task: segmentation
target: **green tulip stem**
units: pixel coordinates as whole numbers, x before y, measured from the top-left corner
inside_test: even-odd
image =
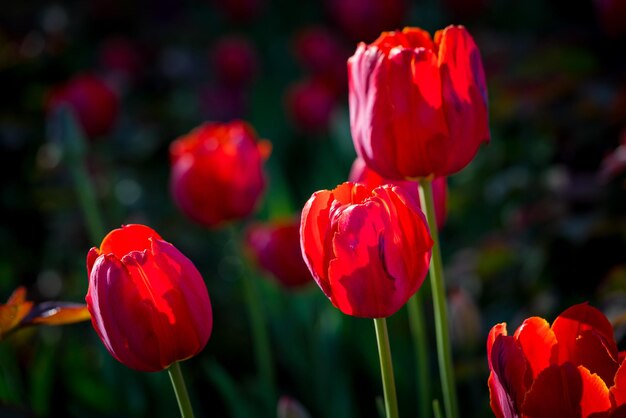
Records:
[[[408,311],[409,324],[414,346],[417,384],[418,416],[426,418],[430,416],[431,394],[430,385],[431,387],[431,380],[429,376],[428,344],[428,340],[423,309],[423,295],[419,290],[409,301],[407,305]]]
[[[175,362],[167,369],[170,377],[177,400],[182,418],[193,418],[194,416],[193,411],[179,362]]]
[[[386,418],[398,418],[398,410],[396,392],[393,368],[391,353],[386,322],[386,318],[375,318],[374,320],[378,347],[381,371],[385,404]]]
[[[90,239],[93,245],[98,245],[105,235],[104,222],[98,207],[93,185],[85,164],[86,142],[82,131],[69,107],[65,106],[54,113],[51,126],[52,134],[58,136],[63,148],[64,156],[72,177],[74,185],[86,223]]]
[[[244,245],[243,240],[239,239],[239,235],[235,229],[230,229],[232,239],[238,253],[241,266],[240,272],[241,272],[244,295],[248,312],[252,335],[252,341],[256,363],[259,375],[259,381],[264,393],[266,405],[267,409],[272,411],[276,408],[277,396],[273,360],[270,345],[266,315],[262,305],[259,293],[259,288],[255,280],[256,278],[244,252]]]
[[[429,271],[433,303],[437,350],[444,407],[447,418],[458,418],[458,409],[451,350],[448,326],[446,294],[442,263],[432,190],[432,184],[430,179],[420,178],[419,183],[419,193],[421,206],[426,216],[432,238],[434,242],[430,267]]]

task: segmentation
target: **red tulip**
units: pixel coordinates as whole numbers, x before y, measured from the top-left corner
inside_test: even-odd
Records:
[[[295,288],[312,282],[311,276],[302,257],[299,241],[300,218],[290,220],[264,224],[255,224],[249,227],[246,236],[246,241],[253,257],[261,268],[273,275],[279,283],[288,288]]]
[[[171,244],[165,241],[152,229],[143,225],[126,225],[109,233],[103,240],[99,248],[92,248],[87,255],[87,266],[89,278],[89,287],[86,299],[93,326],[109,352],[124,365],[140,371],[153,372],[165,369],[173,363],[195,356],[205,347],[212,331],[212,311],[209,297],[204,281],[192,262]]]
[[[373,170],[367,167],[363,159],[357,157],[353,163],[349,176],[349,181],[361,183],[371,189],[386,184],[391,184],[405,189],[408,195],[412,196],[416,203],[421,208],[418,189],[418,182],[409,180],[393,180],[385,179]],[[435,208],[436,225],[440,229],[444,226],[447,214],[446,196],[447,194],[447,183],[445,177],[437,177],[432,182],[433,197]]]
[[[253,79],[257,70],[258,63],[256,52],[252,44],[245,38],[232,36],[220,39],[215,45],[211,55],[211,61],[214,62],[216,74],[219,80],[226,84],[233,86],[239,86],[247,84]]]
[[[329,0],[328,3],[329,12],[334,19],[347,36],[355,40],[362,40],[371,41],[381,32],[387,30],[392,30],[402,26],[403,19],[408,13],[408,3],[404,0]]]
[[[314,79],[310,80],[305,80],[291,86],[287,92],[286,97],[286,103],[288,112],[294,124],[301,130],[307,132],[321,132],[328,128],[331,115],[336,103],[336,99],[335,94],[330,86],[320,79]]]
[[[185,215],[204,226],[212,227],[227,221],[245,217],[252,213],[260,199],[265,187],[265,180],[262,167],[263,161],[269,152],[269,145],[267,141],[258,141],[256,133],[250,125],[240,120],[229,123],[206,123],[174,141],[170,146],[171,166],[170,188],[175,201]]]
[[[512,336],[508,336],[505,323],[496,324],[491,330],[486,344],[490,369],[489,384],[492,409],[496,417],[513,418],[591,417],[596,418],[625,416],[626,410],[626,367],[623,363],[624,356],[618,352],[611,324],[601,312],[586,304],[579,304],[569,308],[558,316],[551,326],[542,318],[535,317],[527,318]]]
[[[433,41],[428,33],[418,28],[406,28],[402,31],[386,32],[370,45],[360,43],[355,53],[348,61],[350,122],[353,139],[357,153],[373,169],[389,179],[402,179],[430,176],[447,176],[459,171],[471,161],[481,143],[489,140],[486,84],[479,51],[469,33],[461,26],[450,26],[436,33]]]
[[[346,61],[350,54],[348,50],[338,38],[329,30],[323,27],[310,27],[298,32],[294,42],[294,52],[298,60],[302,66],[316,76],[322,79],[338,93],[344,94],[347,84]]]
[[[71,107],[85,133],[89,137],[95,137],[109,133],[113,127],[119,110],[119,101],[117,95],[106,83],[96,76],[88,74],[82,74],[73,78],[63,85],[53,90],[47,104],[47,110],[51,111],[61,105],[67,105]]]
[[[302,254],[315,280],[325,294],[336,307],[346,314],[360,317],[379,318],[390,316],[400,309],[420,287],[428,270],[433,242],[421,210],[402,188],[385,185],[372,190],[360,184],[346,182],[332,190],[324,190],[314,193],[305,205],[302,214],[300,234]]]

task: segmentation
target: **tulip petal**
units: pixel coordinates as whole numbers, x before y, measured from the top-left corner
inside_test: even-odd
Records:
[[[388,225],[383,210],[377,203],[371,201],[365,204],[349,206],[342,214],[337,223],[338,227],[333,240],[333,252],[337,257],[330,261],[329,270],[330,285],[333,291],[331,301],[343,312],[349,315],[373,318],[385,317],[394,313],[402,306],[403,302],[399,301],[396,283],[405,278],[396,278],[389,275],[383,263],[379,253],[380,247],[384,247],[384,236],[383,232]]]
[[[582,379],[583,386],[583,390],[581,402],[581,413],[584,418],[593,413],[606,411],[611,408],[611,402],[609,394],[609,390],[603,379],[598,375],[589,371],[585,366],[577,366]]]
[[[489,369],[493,371],[492,360],[492,349],[495,341],[497,337],[501,335],[505,336],[509,335],[507,333],[506,323],[500,323],[493,326],[490,331],[488,335],[487,342],[487,357],[489,365]]]
[[[159,358],[159,345],[151,319],[153,315],[151,306],[143,300],[138,290],[134,287],[130,274],[121,261],[112,255],[101,255],[94,264],[90,280],[89,288],[86,299],[91,316],[93,326],[110,353],[121,362],[130,367],[142,371],[157,371],[162,369]],[[138,351],[140,347],[150,347],[150,350]]]
[[[547,321],[539,317],[532,317],[525,320],[519,328],[515,332],[514,336],[520,345],[529,364],[532,374],[534,380],[539,373],[550,365],[550,358],[557,342],[556,338]]]
[[[459,142],[454,146],[461,147],[460,152],[448,153],[448,159],[446,163],[446,172],[437,174],[447,175],[457,172],[468,164],[473,158],[480,144],[489,141],[490,136],[488,123],[486,82],[479,51],[471,36],[462,26],[450,26],[445,29],[436,33],[435,42],[439,49],[439,65],[441,76],[444,112],[448,125],[451,141]]]
[[[526,376],[528,372],[528,365],[522,350],[512,336],[499,335],[495,339],[490,356],[492,368],[493,382],[490,390],[491,402],[492,408],[497,408],[504,417],[517,417],[521,411],[521,407],[527,390]]]
[[[617,361],[618,355],[617,345],[615,341],[613,328],[607,318],[598,310],[585,303],[570,307],[558,316],[553,323],[552,328],[557,339],[558,343],[558,349],[555,353],[555,358],[552,359],[553,363],[561,364],[567,361],[576,361],[577,357],[577,352],[576,341],[583,331],[593,331],[602,341],[611,358]]]
[[[306,203],[302,211],[301,219],[300,234],[302,255],[315,280],[318,284],[325,295],[330,298],[332,293],[328,277],[328,265],[330,261],[330,251],[327,251],[327,242],[330,242],[329,232],[330,226],[330,210],[333,197],[332,193],[328,190],[324,190],[314,193]]]
[[[530,418],[542,418],[569,417],[573,418],[582,417],[581,412],[581,402],[583,394],[583,387],[582,378],[578,368],[571,363],[565,363],[561,365],[553,365],[545,369],[540,373],[527,394],[523,406],[523,413]]]
[[[581,332],[579,337],[575,341],[574,357],[573,362],[578,365],[581,365],[589,369],[591,373],[595,373],[599,375],[609,387],[613,385],[615,375],[618,369],[618,364],[611,355],[604,341],[595,331],[588,330]]]
[[[152,248],[153,253],[151,257],[157,271],[161,271],[169,280],[169,288],[163,295],[164,301],[169,304],[176,313],[174,333],[174,339],[183,344],[178,344],[177,348],[172,355],[173,359],[183,359],[193,356],[204,348],[211,334],[213,322],[211,304],[207,288],[201,275],[192,262],[170,243],[160,240],[154,240]]]
[[[142,251],[150,248],[150,238],[161,239],[161,237],[152,229],[144,225],[135,224],[124,225],[120,228],[112,230],[102,241],[99,252],[101,254],[114,254],[120,261],[124,256],[132,251]],[[88,265],[97,253],[97,249],[92,249],[88,255]]]
[[[626,405],[626,362],[622,362],[617,371],[615,375],[614,381],[614,385],[610,388],[610,392],[616,406]]]
[[[375,121],[385,133],[385,137],[373,138],[379,147],[384,147],[386,151],[395,161],[395,166],[404,177],[416,177],[427,176],[438,171],[447,158],[446,147],[449,138],[447,126],[442,107],[442,95],[440,74],[436,57],[432,50],[421,48],[416,50],[395,48],[389,53],[387,65],[381,67],[380,76],[385,82],[384,97],[380,94],[379,100],[388,104],[392,113],[389,118],[377,117]],[[415,166],[423,168],[419,172],[415,170]]]

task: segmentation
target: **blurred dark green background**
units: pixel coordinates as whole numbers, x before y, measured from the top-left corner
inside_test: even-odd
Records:
[[[99,244],[90,240],[62,146],[48,134],[44,104],[51,89],[80,72],[96,72],[117,87],[122,106],[112,134],[89,141],[86,161],[108,229],[132,222],[147,223],[194,261],[206,280],[214,308],[214,333],[202,354],[182,364],[198,417],[264,417],[243,297],[237,244],[228,230],[208,231],[184,219],[168,195],[168,143],[206,120],[247,119],[274,147],[267,165],[269,186],[255,219],[270,220],[297,213],[314,190],[333,187],[346,179],[355,154],[349,135],[347,91],[340,78],[331,95],[316,92],[304,94],[304,111],[293,104],[294,85],[317,76],[298,59],[297,37],[309,27],[325,28],[348,57],[362,34],[416,25],[433,32],[452,23],[466,25],[482,52],[489,89],[492,140],[466,169],[449,179],[448,221],[442,233],[458,389],[464,417],[490,417],[484,340],[492,324],[507,321],[511,331],[527,316],[541,315],[550,321],[567,306],[587,300],[614,319],[626,310],[626,10],[601,10],[612,2],[462,0],[398,2],[398,9],[369,15],[362,9],[378,1],[194,0],[24,2],[4,2],[0,10],[0,296],[3,302],[18,285],[26,285],[32,300],[84,301],[87,285],[85,258],[89,247]],[[134,373],[111,358],[88,323],[25,330],[0,343],[0,417],[172,417],[179,414],[167,375]],[[269,322],[280,393],[298,399],[313,417],[377,417],[376,397],[382,395],[372,321],[344,316],[331,306],[314,284],[300,291],[287,292],[261,272],[256,272]],[[414,364],[405,310],[389,319],[401,416],[416,415]],[[253,79],[235,86],[224,82],[216,69],[216,44],[233,35],[246,40],[253,50]],[[102,55],[106,44],[119,39],[132,53],[127,74]],[[432,360],[433,391],[439,395],[434,350]],[[301,113],[322,115],[303,125]],[[622,350],[624,327],[615,329]]]

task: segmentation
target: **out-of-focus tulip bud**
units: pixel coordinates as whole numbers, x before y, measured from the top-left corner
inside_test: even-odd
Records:
[[[329,85],[334,87],[339,92],[344,92],[347,84],[346,61],[350,54],[347,48],[342,44],[341,40],[337,37],[329,30],[323,27],[309,27],[299,32],[294,41],[294,52],[301,65],[317,77],[324,79]]]
[[[404,0],[328,0],[328,8],[331,15],[338,25],[348,37],[356,41],[363,41],[370,42],[379,34],[383,31],[393,30],[402,26],[403,19],[407,14],[407,2]]]
[[[324,190],[314,193],[304,206],[300,231],[302,254],[316,282],[332,304],[346,314],[359,317],[376,318],[388,317],[398,311],[420,287],[428,270],[433,243],[423,214],[412,198],[406,195],[402,188],[385,185],[372,190],[361,184],[346,182],[332,190]]]
[[[268,141],[259,141],[256,133],[250,125],[241,121],[234,121],[229,123],[206,123],[174,141],[170,146],[171,168],[170,188],[175,202],[186,216],[204,226],[213,227],[227,221],[243,218],[252,213],[259,201],[265,188],[265,177],[263,171],[263,162],[269,154],[270,147]]]
[[[327,129],[329,124],[330,118],[336,103],[336,97],[334,91],[325,82],[320,79],[305,80],[291,86],[287,92],[286,97],[286,104],[289,115],[295,125],[302,131],[307,132],[321,132]]]
[[[211,62],[214,63],[216,75],[219,80],[224,83],[231,86],[238,86],[245,85],[251,82],[255,75],[258,68],[258,60],[256,52],[252,44],[244,37],[231,36],[220,39],[215,45],[211,54]]]
[[[58,106],[65,105],[71,107],[87,137],[95,137],[109,133],[113,127],[119,110],[119,100],[117,94],[101,79],[91,74],[81,74],[72,78],[65,84],[54,89],[48,98],[47,107],[48,112],[54,111]]]
[[[102,68],[120,81],[125,84],[132,81],[137,77],[142,65],[140,53],[135,46],[130,40],[123,38],[109,38],[101,46],[99,52],[99,61]]]
[[[152,372],[163,370],[175,362],[187,359],[197,354],[205,347],[212,330],[212,311],[208,292],[202,277],[192,262],[171,244],[165,241],[153,230],[147,226],[134,224],[111,231],[103,240],[99,248],[92,248],[87,255],[87,265],[89,284],[86,300],[94,328],[107,349],[115,358],[128,367],[141,371]]]
[[[290,397],[286,396],[282,396],[278,401],[277,412],[277,418],[310,418],[310,415],[300,403],[296,400]]]
[[[300,224],[300,218],[262,224],[258,223],[250,226],[246,234],[246,241],[253,258],[260,267],[274,276],[280,284],[287,288],[296,288],[312,282],[312,277],[302,257],[299,232]]]
[[[265,5],[265,0],[214,0],[217,7],[223,11],[227,18],[234,22],[243,23],[249,23],[258,17],[261,13]]]

